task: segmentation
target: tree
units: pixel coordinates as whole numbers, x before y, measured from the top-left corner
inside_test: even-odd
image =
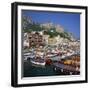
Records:
[[[42,27],[41,29],[40,24],[37,24],[33,23],[35,24],[31,25],[30,29],[32,29],[34,31],[42,31]]]
[[[57,31],[56,33],[56,28],[53,27],[49,29],[50,30],[44,31],[45,36],[46,35],[49,35],[51,37],[49,38],[57,37],[55,36],[59,35]]]

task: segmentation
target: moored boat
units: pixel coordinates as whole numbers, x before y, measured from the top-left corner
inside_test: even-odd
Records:
[[[37,57],[32,59],[29,61],[33,64],[38,65],[45,66],[46,63],[43,58],[39,57]]]
[[[37,61],[39,62],[32,60],[30,60],[31,63],[37,65],[45,66],[46,63],[45,62],[41,62]]]

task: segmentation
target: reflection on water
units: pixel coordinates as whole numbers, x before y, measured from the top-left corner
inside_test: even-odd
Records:
[[[29,77],[42,76],[47,76],[60,75],[65,75],[65,73],[59,72],[57,72],[55,71],[53,66],[51,65],[39,66],[32,64],[29,62],[24,62],[24,68],[23,66],[24,70],[24,74],[23,72],[24,77]]]

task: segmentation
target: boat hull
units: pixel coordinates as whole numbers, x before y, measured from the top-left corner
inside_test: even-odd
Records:
[[[45,66],[46,63],[44,62],[41,63],[41,62],[32,61],[31,59],[31,63],[37,65]]]

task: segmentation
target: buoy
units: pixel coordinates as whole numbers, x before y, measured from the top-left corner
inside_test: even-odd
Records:
[[[70,72],[70,75],[72,75],[72,72]]]
[[[56,71],[56,67],[54,70]]]
[[[61,69],[61,72],[63,72],[63,69]]]

